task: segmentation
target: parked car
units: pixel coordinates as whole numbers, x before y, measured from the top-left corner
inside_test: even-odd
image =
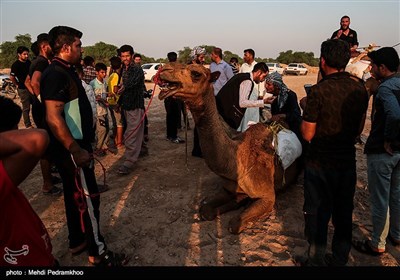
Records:
[[[10,78],[10,75],[2,73],[0,73],[0,89],[2,94],[7,94],[7,96],[13,99],[14,97],[15,99],[18,93],[17,90],[17,88],[12,82]]]
[[[0,88],[2,87],[5,79],[10,79],[10,75],[4,73],[0,73]]]
[[[308,71],[308,70],[303,64],[297,63],[291,63],[285,68],[284,73],[285,74],[290,74],[303,75],[307,75]]]
[[[269,73],[277,72],[282,75],[283,75],[284,71],[284,67],[283,69],[279,63],[266,63],[269,69]]]
[[[160,66],[165,65],[162,63],[147,63],[145,64],[142,65],[143,72],[144,70],[145,81],[149,81],[154,82],[154,78]]]

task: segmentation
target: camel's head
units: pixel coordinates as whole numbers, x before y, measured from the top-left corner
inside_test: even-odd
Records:
[[[190,104],[197,105],[201,105],[203,99],[203,95],[213,93],[212,84],[219,76],[220,72],[210,73],[210,70],[201,65],[197,64],[193,64],[185,65],[177,63],[172,63],[170,64],[164,65],[159,75],[157,82],[160,88],[159,100],[161,100],[171,96],[182,99]]]

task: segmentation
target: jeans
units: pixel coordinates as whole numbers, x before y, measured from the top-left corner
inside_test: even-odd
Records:
[[[376,248],[381,249],[385,249],[386,239],[389,233],[395,240],[400,240],[400,153],[397,152],[392,156],[386,153],[378,154],[367,154],[368,178],[368,186],[370,194],[371,208],[371,212],[373,228],[371,244]]]

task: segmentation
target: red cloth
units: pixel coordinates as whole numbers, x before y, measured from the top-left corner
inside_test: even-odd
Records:
[[[41,220],[31,206],[29,202],[20,190],[14,185],[3,166],[3,162],[0,160],[0,266],[51,266],[55,265],[55,260],[52,254],[52,247],[49,235]]]

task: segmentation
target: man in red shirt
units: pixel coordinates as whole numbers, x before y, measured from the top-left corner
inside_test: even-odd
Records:
[[[37,164],[45,151],[49,142],[49,137],[45,130],[40,129],[22,130],[11,130],[16,128],[22,113],[21,108],[11,100],[4,97],[0,97],[0,110],[1,114],[0,121],[0,255],[0,266],[53,266],[58,264],[52,254],[52,245],[47,230],[27,199],[17,187],[30,173]]]

